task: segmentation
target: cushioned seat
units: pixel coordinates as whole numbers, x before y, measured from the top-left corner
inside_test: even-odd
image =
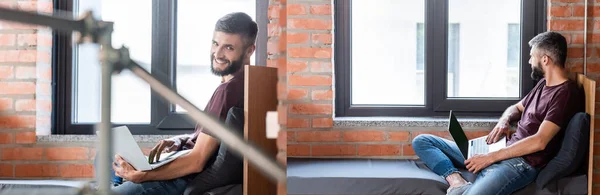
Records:
[[[352,159],[301,159],[289,158],[287,169],[287,185],[288,195],[352,195],[367,194],[371,195],[384,194],[413,194],[444,195],[448,186],[447,181],[435,174],[420,161],[416,160]],[[518,195],[557,194],[587,194],[587,178],[584,174],[579,176],[567,177],[551,182],[547,188],[536,190],[535,182],[514,194]],[[473,181],[475,176],[464,169],[463,173],[468,181]],[[552,186],[558,186],[558,191],[550,190]]]
[[[202,195],[242,195],[243,193],[243,185],[241,184],[231,184],[233,185],[229,185],[217,188],[209,191]]]
[[[79,194],[87,190],[91,190],[91,186],[86,185],[86,181],[77,181],[55,180],[0,180],[0,195],[26,194],[29,195],[62,195]]]

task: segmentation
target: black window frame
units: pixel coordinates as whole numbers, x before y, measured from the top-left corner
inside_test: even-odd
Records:
[[[73,124],[72,109],[74,105],[73,98],[73,52],[71,34],[53,31],[52,63],[53,79],[52,90],[53,94],[52,127],[52,134],[95,134],[95,123],[87,124]],[[176,90],[176,82],[177,22],[177,0],[152,0],[152,42],[151,73],[164,84]],[[185,114],[176,112],[176,106],[167,102],[151,89],[151,122],[147,124],[125,124],[113,123],[113,126],[127,125],[133,134],[142,135],[168,135],[188,133],[192,132],[196,123],[190,120]],[[267,52],[267,19],[268,0],[256,0],[256,19],[259,29],[256,45],[255,56],[255,65],[266,66]],[[54,5],[54,11],[64,11],[73,12],[74,0],[55,0]],[[170,78],[164,77],[165,72]]]
[[[495,99],[487,98],[483,99],[471,98],[447,98],[447,83],[448,15],[448,0],[425,0],[425,79],[425,105],[421,106],[387,105],[351,105],[351,74],[352,60],[351,39],[352,32],[351,22],[352,16],[351,12],[352,0],[334,0],[335,42],[334,50],[335,82],[335,117],[385,116],[419,116],[423,117],[430,116],[446,116],[450,110],[463,116],[499,116],[507,107],[516,103],[532,89],[535,83],[530,77],[531,69],[528,63],[529,51],[528,41],[536,35],[546,31],[546,0],[521,0],[521,12],[520,71],[521,84],[519,98],[499,98]],[[399,83],[398,87],[390,90],[402,90]]]

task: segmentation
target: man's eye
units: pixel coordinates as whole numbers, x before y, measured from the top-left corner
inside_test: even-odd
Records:
[[[229,50],[233,50],[233,47],[229,46],[226,48]]]

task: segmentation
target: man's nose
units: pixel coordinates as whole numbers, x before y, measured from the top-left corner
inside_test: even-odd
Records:
[[[221,48],[216,48],[216,51],[215,49],[213,56],[214,54],[214,58],[223,58],[224,56],[223,57],[223,52]]]

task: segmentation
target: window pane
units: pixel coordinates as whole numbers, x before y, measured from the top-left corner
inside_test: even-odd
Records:
[[[178,92],[183,96],[202,110],[206,105],[211,97],[215,89],[220,83],[220,77],[212,74],[210,68],[211,63],[210,56],[210,52],[214,28],[217,20],[223,16],[232,12],[243,12],[249,15],[256,21],[256,0],[229,0],[209,1],[187,0],[178,0],[177,27],[177,74],[176,83]],[[176,111],[181,112],[185,111],[178,105]],[[255,55],[252,55],[251,61],[255,63]],[[267,29],[259,29],[259,31],[263,31]]]
[[[113,0],[81,0],[74,5],[76,17],[88,10],[94,11],[96,17],[100,19],[114,22],[114,31],[112,35],[113,47],[120,48],[122,44],[129,48],[131,58],[143,65],[146,70],[150,70],[151,53],[152,17],[152,1],[144,0],[129,0],[125,1]],[[99,46],[92,44],[74,46],[73,105],[73,123],[94,123],[100,121],[101,70],[98,60]],[[120,74],[112,76],[112,123],[149,123],[151,116],[150,87],[128,71],[124,71]]]
[[[417,71],[423,71],[424,69],[424,64],[425,62],[424,57],[425,49],[424,45],[425,35],[424,31],[425,31],[423,23],[418,23],[417,26],[417,37],[416,41],[417,47],[417,51],[416,55],[417,61]]]
[[[493,0],[449,0],[448,53],[448,97],[466,97],[489,98],[519,97],[520,85],[519,74],[520,32],[521,0],[515,0],[497,1]],[[480,9],[485,7],[494,7],[494,9]]]
[[[508,24],[508,28],[507,59],[507,67],[512,67],[516,68],[519,67],[519,55],[520,47],[519,49],[520,43],[520,25],[518,24]]]
[[[352,42],[351,94],[352,104],[366,104],[411,105],[424,105],[425,94],[424,79],[424,31],[425,0],[406,1],[386,0],[378,3],[362,0],[352,0],[352,14]]]
[[[460,24],[453,23],[448,26],[449,30],[448,37],[449,44],[448,45],[448,83],[457,83],[458,78],[457,75],[459,64],[458,65],[459,60],[459,56],[458,54],[460,50],[459,46],[460,46],[459,42],[460,38]],[[448,85],[448,96],[453,97],[457,92],[458,88],[455,87],[455,85]]]

